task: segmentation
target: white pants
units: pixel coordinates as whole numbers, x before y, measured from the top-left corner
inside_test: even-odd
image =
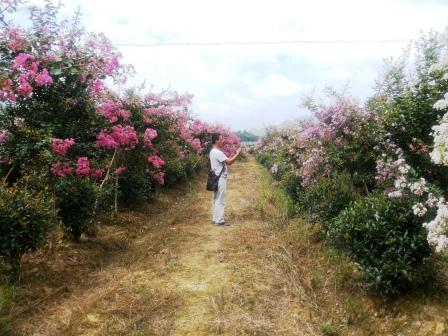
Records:
[[[218,185],[218,189],[214,194],[212,205],[213,221],[215,223],[221,223],[225,221],[224,216],[225,201],[226,195],[226,190],[227,178],[225,177],[220,177]]]

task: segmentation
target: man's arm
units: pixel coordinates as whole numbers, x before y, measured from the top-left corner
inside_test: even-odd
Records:
[[[231,165],[233,164],[236,159],[239,155],[241,151],[241,148],[238,148],[237,152],[232,156],[229,158],[225,160],[225,163],[230,166]]]

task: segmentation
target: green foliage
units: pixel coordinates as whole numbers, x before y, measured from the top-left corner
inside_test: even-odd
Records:
[[[350,202],[359,199],[360,195],[354,186],[350,175],[346,173],[341,173],[343,174],[334,175],[330,177],[321,177],[320,179],[303,190],[297,195],[297,200],[299,211],[308,212],[313,215],[316,215],[318,220],[326,222],[337,216]]]
[[[131,207],[138,205],[138,201],[147,201],[151,199],[151,193],[153,189],[153,182],[149,175],[143,171],[127,169],[124,173],[119,176],[119,183],[120,199],[126,206]]]
[[[320,325],[320,329],[323,335],[326,336],[336,336],[337,334],[336,330],[334,328],[331,323],[331,322],[326,321],[328,322],[325,322]]]
[[[13,284],[6,280],[0,286],[0,335],[11,335],[12,329],[11,325],[13,320],[10,313],[11,309],[14,305],[15,288]]]
[[[294,200],[295,200],[296,202],[299,197],[299,195],[303,192],[303,188],[301,185],[301,179],[300,177],[296,175],[295,171],[290,167],[290,169],[287,169],[283,170],[282,178],[281,179],[279,183],[281,188]]]
[[[354,261],[365,274],[368,286],[375,289],[384,294],[394,294],[406,289],[418,278],[418,269],[424,263],[424,258],[429,256],[431,251],[426,238],[426,233],[420,220],[411,211],[413,202],[412,197],[398,198],[390,198],[382,194],[375,193],[354,203],[344,210],[330,223],[327,234],[333,243],[347,251]]]
[[[58,215],[62,220],[62,224],[66,235],[76,242],[78,242],[81,236],[81,234],[87,232],[89,219],[91,218],[94,208],[96,196],[94,185],[87,179],[76,177],[67,177],[63,179],[58,179],[55,188],[56,200],[56,205],[59,210]]]
[[[410,54],[408,49],[401,59],[386,64],[387,68],[385,73],[377,85],[377,92],[369,101],[367,105],[368,109],[378,114],[386,131],[400,148],[404,150],[408,162],[419,174],[438,181],[444,186],[448,186],[448,168],[440,167],[432,163],[428,154],[428,150],[433,141],[431,134],[433,126],[445,112],[433,108],[434,103],[442,97],[443,93],[448,91],[448,81],[443,78],[443,73],[439,71],[432,71],[431,66],[439,60],[442,46],[438,34],[432,32],[422,36],[420,40],[416,42],[416,54],[413,60],[414,64],[409,63]]]
[[[51,204],[44,193],[36,193],[27,189],[26,186],[14,186],[10,187],[3,185],[0,190],[0,256],[6,259],[11,265],[14,273],[18,275],[20,268],[20,262],[23,255],[27,252],[37,249],[43,241],[48,231],[52,228],[53,218]]]
[[[258,162],[267,168],[269,168],[273,165],[274,161],[272,157],[269,153],[263,152],[261,152],[256,154],[256,158]]]
[[[258,140],[259,138],[258,136],[245,130],[243,131],[237,131],[235,134],[239,137],[242,142],[254,142]]]

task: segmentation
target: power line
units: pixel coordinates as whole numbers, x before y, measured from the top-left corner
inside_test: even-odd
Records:
[[[235,46],[250,45],[280,45],[303,44],[381,44],[408,43],[412,41],[411,39],[384,39],[380,40],[294,40],[272,41],[234,41],[212,42],[177,42],[155,43],[115,43],[116,46],[123,47],[159,47],[182,46]]]

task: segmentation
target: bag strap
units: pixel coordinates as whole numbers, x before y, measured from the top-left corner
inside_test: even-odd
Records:
[[[220,178],[222,174],[226,167],[225,163],[223,163],[223,167],[219,175],[218,174],[218,178]]]

